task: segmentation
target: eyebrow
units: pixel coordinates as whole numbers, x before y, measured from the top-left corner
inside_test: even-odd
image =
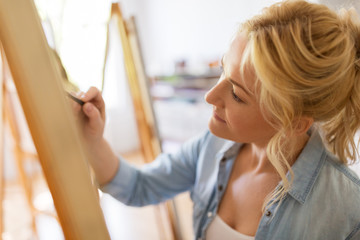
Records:
[[[235,81],[229,78],[229,81],[234,85],[240,88],[249,96],[253,95],[251,94],[250,94],[248,90],[246,88]]]
[[[241,85],[237,82],[234,80],[230,78],[227,79],[234,85],[240,88],[249,96],[253,95],[245,88],[245,87]],[[224,68],[223,60],[224,56],[221,58],[221,66]]]

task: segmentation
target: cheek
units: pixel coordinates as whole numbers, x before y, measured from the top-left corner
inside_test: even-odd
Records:
[[[271,128],[270,126],[259,112],[255,111],[247,111],[245,112],[239,112],[233,113],[229,112],[228,119],[228,123],[229,125],[234,131],[239,132],[257,132],[266,131]]]
[[[237,132],[240,131],[244,131],[248,130],[249,127],[252,127],[254,119],[253,120],[253,116],[250,115],[252,114],[244,113],[234,113],[230,112],[227,117],[228,123],[228,124],[233,130]]]

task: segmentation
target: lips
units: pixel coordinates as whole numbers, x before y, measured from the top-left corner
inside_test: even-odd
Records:
[[[214,111],[213,113],[213,117],[217,120],[221,122],[226,123],[226,121],[222,118]]]

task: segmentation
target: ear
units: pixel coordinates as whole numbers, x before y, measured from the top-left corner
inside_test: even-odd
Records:
[[[307,132],[312,125],[314,121],[315,120],[311,117],[303,116],[299,118],[298,119],[294,125],[294,134],[297,135],[301,135]]]

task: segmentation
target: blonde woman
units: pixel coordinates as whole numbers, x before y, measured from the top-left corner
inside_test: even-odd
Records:
[[[338,15],[324,6],[299,0],[281,2],[264,9],[262,13],[243,23],[222,59],[223,73],[218,82],[206,95],[206,101],[213,106],[213,115],[209,121],[209,131],[185,143],[177,154],[172,155],[162,154],[152,163],[140,169],[131,166],[120,157],[116,157],[102,136],[105,116],[105,105],[98,90],[92,87],[81,99],[87,103],[81,109],[88,119],[84,123],[84,131],[94,158],[91,162],[103,191],[107,192],[125,204],[136,206],[155,204],[170,198],[181,192],[190,191],[194,205],[193,222],[195,239],[311,239],[360,239],[360,180],[346,165],[355,161],[357,150],[354,137],[360,125],[360,24],[354,11],[344,11]]]

